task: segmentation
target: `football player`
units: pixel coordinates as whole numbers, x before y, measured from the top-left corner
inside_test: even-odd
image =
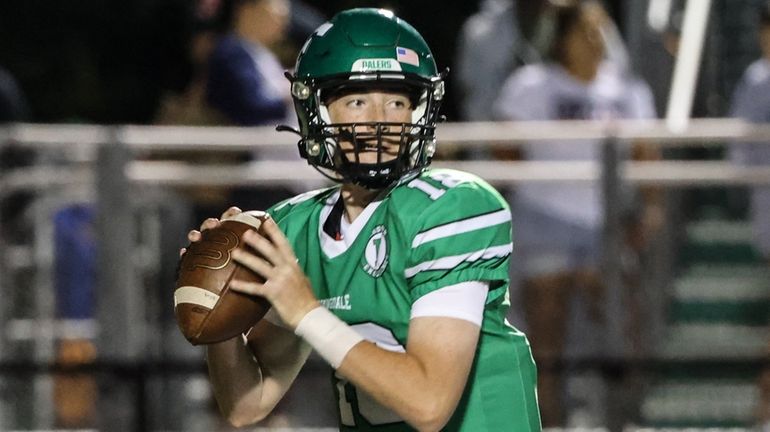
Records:
[[[339,185],[306,193],[267,209],[272,218],[265,223],[264,236],[251,232],[243,238],[256,253],[236,253],[233,258],[265,278],[263,285],[232,280],[231,289],[268,298],[272,311],[244,337],[207,346],[207,359],[215,396],[223,413],[235,426],[253,423],[268,415],[290,386],[313,349],[333,367],[341,431],[449,430],[454,431],[540,431],[536,391],[536,370],[526,336],[506,323],[509,257],[512,249],[510,211],[502,196],[481,179],[463,172],[428,168],[435,149],[435,129],[444,92],[444,75],[439,73],[429,47],[413,27],[386,10],[355,9],[342,12],[316,30],[299,53],[291,88],[300,127],[299,150],[303,158]],[[208,219],[200,229],[217,227],[217,219]],[[200,240],[200,231],[191,231],[190,241]],[[222,217],[241,211],[232,207]]]

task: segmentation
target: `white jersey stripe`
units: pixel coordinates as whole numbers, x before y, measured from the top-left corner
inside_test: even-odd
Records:
[[[511,219],[509,211],[506,208],[498,211],[442,225],[420,233],[413,238],[412,248],[415,248],[423,244],[431,241],[464,233],[494,226],[500,224],[509,222]]]
[[[445,257],[430,261],[423,262],[404,271],[405,277],[408,279],[423,271],[436,270],[446,270],[451,269],[464,262],[474,262],[483,259],[488,259],[507,256],[512,253],[512,242],[505,245],[492,247],[464,254]]]

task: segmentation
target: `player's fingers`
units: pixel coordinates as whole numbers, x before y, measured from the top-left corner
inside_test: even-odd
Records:
[[[267,218],[263,224],[263,230],[264,232],[272,243],[280,253],[283,259],[289,262],[296,262],[296,257],[288,240],[276,223],[272,218]]]
[[[271,243],[272,242],[255,231],[249,230],[244,233],[242,237],[246,244],[252,248],[262,257],[268,262],[276,266],[281,264],[285,261],[282,257],[280,251]]]
[[[224,219],[230,217],[243,212],[241,209],[235,206],[232,206],[226,210],[221,216],[220,219]]]
[[[216,228],[219,224],[219,220],[215,218],[206,218],[208,219],[204,220],[200,227],[200,231],[204,231],[204,230]]]
[[[232,254],[233,259],[268,280],[273,275],[274,271],[273,265],[259,256],[240,250],[234,250]]]
[[[255,295],[264,296],[263,292],[264,290],[264,285],[252,282],[248,282],[236,279],[232,279],[229,284],[229,288],[237,292],[249,295]]]
[[[190,242],[194,242],[199,241],[202,237],[202,235],[200,231],[195,230],[191,230],[190,232],[189,230],[187,237]]]
[[[188,248],[181,248],[179,252],[179,256],[181,257],[186,253],[187,249]]]

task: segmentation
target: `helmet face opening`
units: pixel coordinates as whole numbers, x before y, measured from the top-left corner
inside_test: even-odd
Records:
[[[429,164],[435,150],[435,127],[439,118],[438,111],[444,92],[443,76],[437,73],[431,52],[422,37],[408,24],[387,11],[375,9],[353,9],[339,14],[318,29],[307,41],[298,58],[295,75],[291,77],[292,93],[299,122],[301,139],[298,144],[301,156],[325,175],[333,180],[353,183],[372,189],[380,189],[386,187],[405,175],[419,170]],[[351,123],[333,123],[326,105],[339,95],[382,91],[402,93],[408,97],[412,106],[411,123],[393,123],[378,121]]]
[[[320,89],[320,99],[321,103],[327,106],[334,100],[350,94],[354,94],[375,91],[387,93],[394,93],[406,95],[411,103],[412,108],[418,106],[421,98],[425,89],[421,86],[410,85],[399,81],[391,81],[381,80],[373,82],[366,80],[361,80],[361,82],[352,82],[348,77],[336,87],[324,86]]]

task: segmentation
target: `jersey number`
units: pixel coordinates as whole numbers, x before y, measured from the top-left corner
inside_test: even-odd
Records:
[[[430,174],[430,178],[442,184],[446,189],[443,189],[436,187],[429,183],[421,179],[415,179],[408,183],[409,188],[417,189],[427,194],[434,201],[442,196],[447,191],[445,190],[454,187],[462,180],[452,173],[440,172]]]

